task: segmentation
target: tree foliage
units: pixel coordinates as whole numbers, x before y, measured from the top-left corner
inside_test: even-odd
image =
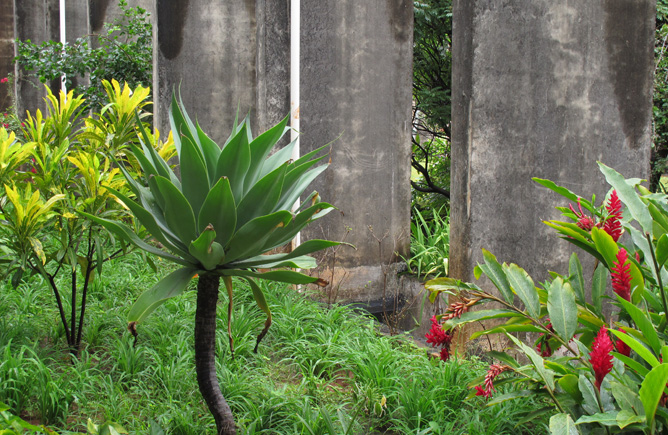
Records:
[[[35,44],[30,41],[18,41],[18,52],[15,61],[26,70],[31,72],[43,83],[59,80],[64,75],[67,89],[74,89],[75,96],[83,95],[88,106],[94,110],[106,104],[106,92],[102,84],[103,80],[117,80],[120,84],[127,83],[132,89],[140,85],[147,87],[152,83],[152,27],[149,21],[149,14],[145,9],[128,7],[127,0],[119,0],[119,5],[123,13],[121,17],[104,25],[105,32],[99,35],[88,35],[80,37],[72,44],[64,44],[54,41],[46,41],[39,45]],[[98,48],[91,48],[90,37],[97,38]],[[79,78],[87,78],[90,84],[86,84]]]
[[[411,183],[414,190],[414,201],[418,207],[441,205],[449,199],[450,151],[450,123],[451,109],[450,104],[452,59],[451,46],[452,24],[452,0],[423,0],[414,2],[415,20],[414,30],[413,81],[413,113],[412,166],[418,175]]]
[[[668,172],[668,0],[657,0],[657,12],[655,46],[655,60],[656,64],[655,71],[653,105],[653,121],[654,133],[651,157],[651,175],[650,182],[651,190],[655,191],[659,189],[661,174]]]

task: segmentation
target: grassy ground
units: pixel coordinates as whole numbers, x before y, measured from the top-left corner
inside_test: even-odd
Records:
[[[250,301],[249,291],[239,286],[232,328],[235,341],[235,358],[230,357],[223,303],[219,309],[218,372],[224,394],[233,409],[242,434],[326,434],[339,433],[362,434],[545,434],[544,420],[514,427],[524,414],[538,407],[529,398],[487,407],[480,398],[466,399],[469,382],[485,373],[486,365],[479,361],[456,360],[446,363],[432,359],[403,336],[391,337],[380,334],[373,320],[356,315],[344,306],[328,310],[286,286],[271,286],[266,293],[274,314],[274,323],[256,355],[251,351],[265,319]],[[99,423],[107,419],[120,423],[132,434],[148,434],[159,425],[169,434],[212,434],[215,427],[198,391],[194,374],[193,333],[195,295],[192,291],[168,302],[139,327],[138,345],[134,347],[124,322],[130,302],[159,278],[135,255],[108,266],[91,293],[84,335],[84,348],[78,360],[72,360],[66,353],[63,336],[52,295],[39,277],[31,278],[14,291],[9,284],[0,288],[0,399],[26,420],[47,424],[63,433],[84,431],[87,417]]]

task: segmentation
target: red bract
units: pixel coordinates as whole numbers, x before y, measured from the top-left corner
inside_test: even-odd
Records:
[[[8,78],[6,77],[1,79],[0,78],[0,83],[2,83],[3,84],[8,82]]]
[[[627,357],[629,357],[630,356],[631,348],[625,343],[622,340],[618,339],[615,342],[615,348],[617,352]],[[626,333],[626,331],[620,328],[618,330],[624,333]]]
[[[429,332],[425,336],[427,339],[427,343],[432,345],[433,347],[441,346],[447,344],[449,345],[451,338],[443,329],[441,325],[434,315],[431,319],[432,324]]]
[[[629,302],[631,298],[631,284],[630,265],[628,261],[628,256],[627,252],[624,248],[620,248],[617,254],[616,259],[611,270],[612,282],[612,286],[615,293]]]
[[[485,377],[484,384],[484,388],[481,386],[475,386],[476,396],[482,396],[486,398],[490,398],[495,390],[493,383],[494,379],[501,373],[505,371],[510,370],[510,366],[496,364],[492,364],[489,368]]]
[[[441,350],[439,356],[442,361],[446,361],[448,360],[450,355],[449,352],[449,346],[444,346]]]
[[[586,231],[590,231],[595,225],[595,222],[593,218],[585,215],[582,209],[579,199],[578,202],[579,213],[569,204],[570,209],[575,215],[578,219],[576,225],[580,228]]]
[[[605,376],[611,371],[613,366],[611,353],[613,349],[613,344],[605,327],[601,327],[592,345],[592,348],[590,354],[590,361],[596,379],[595,384],[596,388],[600,391],[601,384]]]
[[[612,237],[615,242],[618,241],[621,236],[622,232],[621,217],[622,219],[622,204],[617,195],[616,190],[613,190],[606,208],[609,215],[604,224],[604,230]]]

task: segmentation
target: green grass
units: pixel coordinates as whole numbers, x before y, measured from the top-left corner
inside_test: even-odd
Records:
[[[487,365],[477,360],[456,360],[446,363],[428,358],[426,350],[418,348],[404,336],[391,337],[380,334],[374,321],[354,314],[349,308],[336,306],[329,310],[289,287],[269,285],[266,296],[273,312],[273,326],[255,355],[252,350],[265,318],[253,304],[248,290],[239,284],[232,327],[235,343],[235,358],[230,355],[226,332],[227,323],[224,299],[219,309],[218,372],[222,390],[234,412],[241,433],[252,434],[514,434],[545,434],[545,421],[515,427],[521,416],[537,407],[529,398],[487,407],[480,398],[467,399],[470,381],[484,374]],[[92,288],[84,332],[84,347],[78,360],[70,359],[51,294],[40,278],[34,276],[14,290],[8,284],[0,288],[0,401],[10,406],[12,412],[33,423],[46,423],[61,433],[84,432],[88,417],[99,424],[108,419],[119,423],[133,434],[151,434],[149,426],[153,420],[169,434],[181,435],[213,433],[215,426],[198,391],[194,371],[193,330],[195,291],[169,301],[141,325],[136,348],[126,328],[125,318],[131,302],[158,278],[138,256],[130,256],[106,268],[102,279]]]

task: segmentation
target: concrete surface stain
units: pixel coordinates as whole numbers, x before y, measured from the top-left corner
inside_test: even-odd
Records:
[[[190,0],[172,1],[174,0],[157,0],[158,30],[158,42],[160,51],[165,58],[169,60],[174,59],[180,54],[183,44],[184,31]]]

